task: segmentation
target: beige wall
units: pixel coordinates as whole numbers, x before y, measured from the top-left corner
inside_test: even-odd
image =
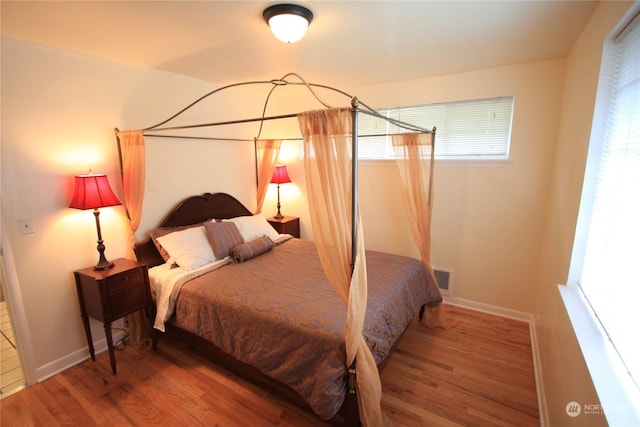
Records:
[[[2,43],[2,163],[1,168],[3,237],[8,238],[15,259],[16,285],[20,291],[33,351],[32,379],[38,380],[88,357],[72,275],[73,270],[95,264],[97,260],[95,223],[92,213],[67,208],[72,192],[73,175],[89,172],[106,173],[117,195],[121,195],[114,126],[122,129],[144,127],[160,121],[212,88],[211,84],[166,73],[3,38]],[[225,189],[237,194],[246,203],[250,204],[254,190],[253,163],[249,144],[221,144],[216,147],[195,142],[187,142],[174,148],[166,148],[166,141],[153,141],[148,152],[150,159],[159,160],[149,171],[152,187],[147,193],[149,208],[142,219],[145,224],[155,223],[184,194]],[[114,259],[125,255],[125,216],[123,207],[102,209],[101,222],[107,258]],[[17,220],[31,217],[35,230],[34,234],[20,235]],[[208,109],[210,115],[233,114],[235,106],[228,100],[219,111]],[[105,339],[101,324],[91,323],[95,340]],[[231,158],[235,167],[228,167]],[[197,177],[192,170],[201,171]],[[188,156],[196,151],[199,156]]]
[[[571,418],[565,414],[565,405],[571,401],[597,404],[601,401],[597,397],[574,333],[557,289],[557,285],[566,283],[577,217],[587,152],[590,136],[604,40],[620,21],[632,3],[628,2],[602,2],[597,8],[573,49],[567,61],[563,102],[552,183],[550,189],[539,276],[537,280],[536,327],[541,359],[547,410],[549,417],[549,425],[599,426],[607,423],[602,415],[587,415]]]
[[[433,222],[432,261],[435,265],[453,270],[452,296],[530,313],[532,312],[546,208],[547,192],[550,184],[564,76],[564,60],[552,60],[464,73],[348,90],[373,107],[412,105],[510,95],[516,96],[510,160],[505,162],[450,164],[437,161],[435,173],[435,204]],[[400,185],[394,163],[385,162],[360,162],[360,197],[366,244],[368,248],[412,256],[418,256],[406,219],[398,189]],[[287,213],[302,216],[303,237],[312,238],[306,206],[286,197],[283,191],[283,204]],[[299,158],[287,161],[302,202],[305,198],[304,174]],[[338,105],[349,105],[343,98]]]

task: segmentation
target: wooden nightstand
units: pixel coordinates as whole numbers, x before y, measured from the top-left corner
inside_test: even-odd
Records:
[[[296,238],[300,238],[300,233],[299,218],[297,217],[285,216],[280,219],[273,217],[266,219],[274,228],[278,233],[283,234],[289,234]]]
[[[92,360],[95,361],[95,354],[89,321],[89,317],[103,322],[113,375],[116,375],[116,365],[111,326],[112,322],[128,314],[145,308],[147,316],[151,315],[153,306],[150,291],[147,265],[142,263],[121,258],[114,261],[115,266],[107,270],[96,270],[92,267],[74,271],[75,279],[82,319]]]

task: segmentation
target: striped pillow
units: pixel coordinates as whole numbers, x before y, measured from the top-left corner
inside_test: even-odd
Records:
[[[244,241],[235,223],[231,222],[220,222],[211,221],[203,223],[210,244],[217,259],[222,259],[229,256],[232,249],[239,244],[243,243]]]
[[[273,241],[267,236],[263,236],[248,242],[246,242],[238,245],[232,249],[231,254],[234,261],[239,263],[256,257],[271,250],[274,245]]]

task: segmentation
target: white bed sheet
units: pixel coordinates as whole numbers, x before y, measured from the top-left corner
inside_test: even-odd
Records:
[[[209,263],[192,270],[187,270],[178,266],[173,267],[174,263],[171,259],[161,265],[149,269],[149,276],[152,295],[155,297],[156,307],[156,314],[153,327],[165,333],[165,323],[173,314],[175,307],[175,303],[179,289],[183,284],[192,279],[217,269],[231,262],[230,256],[226,258]]]

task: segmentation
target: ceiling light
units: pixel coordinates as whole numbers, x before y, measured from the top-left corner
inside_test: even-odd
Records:
[[[299,5],[289,4],[277,4],[266,8],[263,12],[263,16],[276,38],[285,43],[294,43],[301,39],[304,35],[313,18],[313,13],[308,9]]]

